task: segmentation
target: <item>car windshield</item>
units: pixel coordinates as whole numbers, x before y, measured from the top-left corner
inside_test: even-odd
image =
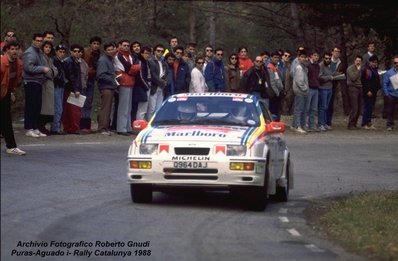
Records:
[[[152,122],[152,126],[171,125],[216,125],[239,126],[259,126],[260,122],[259,117],[259,112],[256,107],[255,101],[251,98],[229,96],[225,97],[193,96],[172,96],[166,101],[156,114]]]

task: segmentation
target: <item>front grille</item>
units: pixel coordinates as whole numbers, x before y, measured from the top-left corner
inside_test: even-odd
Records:
[[[190,147],[176,147],[175,149],[174,147],[175,155],[208,155],[210,150],[210,148],[206,148]]]
[[[163,178],[170,180],[216,180],[219,178],[216,176],[203,176],[185,175],[167,175]]]
[[[218,169],[181,169],[169,168],[165,168],[163,169],[164,173],[169,173],[173,174],[180,173],[187,173],[204,174],[216,174],[218,173]]]

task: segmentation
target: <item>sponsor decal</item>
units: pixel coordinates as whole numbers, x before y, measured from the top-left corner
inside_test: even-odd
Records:
[[[191,131],[187,130],[174,131],[168,130],[165,134],[166,137],[214,137],[225,138],[227,135],[225,133],[212,131],[199,130],[195,130]]]
[[[175,161],[210,161],[210,156],[172,156],[172,160]]]
[[[231,128],[219,127],[214,127],[208,126],[210,127],[198,126],[178,126],[176,127],[169,127],[171,128],[167,129],[167,132],[177,132],[192,131],[196,130],[197,131],[208,132],[227,133],[233,130]]]

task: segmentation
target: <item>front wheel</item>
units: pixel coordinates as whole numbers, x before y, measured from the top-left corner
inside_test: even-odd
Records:
[[[268,202],[268,185],[269,175],[268,164],[266,170],[264,177],[264,185],[260,187],[253,187],[249,188],[247,195],[248,197],[246,198],[247,202],[247,205],[250,210],[259,211],[263,211],[266,209]]]
[[[134,203],[151,203],[152,201],[152,189],[150,184],[130,184],[130,186],[131,198]]]

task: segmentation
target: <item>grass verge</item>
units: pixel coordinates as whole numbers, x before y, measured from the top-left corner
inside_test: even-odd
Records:
[[[337,243],[349,251],[355,253],[373,260],[398,260],[398,191],[391,192],[369,193],[365,193],[342,199],[333,199],[317,203],[307,210],[306,214],[309,219],[312,226],[319,231],[330,240]]]

